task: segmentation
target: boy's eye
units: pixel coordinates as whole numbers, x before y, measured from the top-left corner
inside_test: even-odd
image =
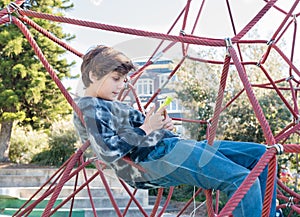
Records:
[[[120,80],[120,77],[113,77],[113,80],[118,81]]]

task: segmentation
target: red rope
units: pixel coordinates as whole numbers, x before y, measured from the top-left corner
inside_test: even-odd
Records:
[[[123,180],[119,179],[120,182],[130,197],[130,201],[128,202],[131,202],[133,200],[141,212],[144,216],[148,216],[147,215],[145,211],[141,205],[134,196],[134,194],[132,194],[128,187],[127,186],[127,185]],[[124,217],[126,213],[124,211],[123,215]]]
[[[94,215],[95,216],[97,216],[96,208],[94,203],[93,200],[91,190],[88,184],[89,183],[88,181],[87,172],[86,174],[86,170],[87,169],[83,168],[83,173],[85,181],[86,184],[87,182],[87,190],[90,201],[90,205],[91,204]],[[83,154],[80,158],[81,165],[85,163],[84,160]],[[98,172],[97,173],[98,175]]]
[[[258,14],[237,34],[229,2],[227,0],[227,7],[235,36],[232,39],[232,43],[237,43],[240,61],[232,46],[228,49],[233,61],[232,63],[227,58],[223,61],[209,60],[193,57],[187,57],[196,61],[217,64],[224,64],[215,111],[210,129],[210,141],[214,140],[219,114],[245,91],[254,110],[255,114],[261,125],[268,144],[272,145],[276,142],[286,140],[291,134],[296,133],[299,129],[299,124],[291,123],[274,138],[269,126],[254,94],[252,88],[255,87],[273,89],[275,90],[296,120],[298,120],[298,114],[297,93],[300,82],[293,78],[288,80],[289,88],[276,86],[284,80],[273,81],[266,69],[260,64],[264,64],[272,48],[276,51],[289,66],[289,73],[291,77],[293,71],[300,77],[300,72],[293,63],[296,40],[296,35],[297,23],[294,21],[294,28],[291,53],[289,58],[275,45],[286,32],[293,21],[288,22],[300,0],[295,1],[288,13],[284,11],[275,5],[276,0],[267,1],[267,3]],[[191,0],[188,0],[184,9],[178,17],[167,34],[158,33],[127,28],[68,18],[39,13],[14,7],[13,5],[8,6],[0,11],[0,25],[4,23],[8,23],[12,20],[21,30],[31,45],[45,67],[70,104],[84,122],[80,111],[57,77],[54,71],[48,63],[41,51],[25,26],[19,20],[12,16],[12,12],[16,10],[21,14],[54,21],[67,23],[105,30],[146,37],[162,39],[162,41],[146,64],[142,69],[144,69],[153,63],[152,58],[156,55],[159,48],[165,40],[171,40],[171,43],[162,51],[164,52],[173,46],[178,42],[182,43],[182,47],[183,59],[172,72],[167,79],[171,79],[186,58],[187,51],[190,44],[219,47],[224,45],[223,39],[214,39],[201,37],[193,35],[205,1],[203,1],[201,5],[190,36],[184,33],[186,27],[190,6],[191,8]],[[266,43],[266,40],[240,40],[271,8],[274,8],[285,14],[285,18],[275,32],[265,53],[259,63],[261,69],[271,83],[251,85],[247,77],[244,65],[257,64],[253,61],[244,62],[239,46],[241,43]],[[219,215],[227,214],[229,215],[251,186],[256,178],[267,165],[269,166],[267,186],[264,204],[263,216],[267,216],[270,210],[271,198],[274,186],[273,184],[276,167],[276,162],[274,156],[274,149],[270,149],[266,153],[244,181],[241,186],[229,201]],[[221,107],[227,75],[223,76],[228,68],[233,63],[236,67],[244,88],[222,108]],[[46,216],[53,213],[57,208],[50,213],[53,204],[66,180],[71,177],[70,172],[73,167],[90,143],[85,143],[68,161],[66,168],[63,172],[57,188],[49,190],[46,194],[53,193],[51,198],[42,216]],[[28,24],[61,46],[78,56],[83,55],[49,33],[26,17],[19,17],[19,19]],[[179,36],[171,35],[169,33],[184,12],[184,17],[182,25],[182,31]],[[293,108],[280,91],[287,90],[291,91],[294,106]],[[299,145],[285,145],[284,147],[286,152],[295,152],[299,153]],[[209,215],[213,217],[214,213],[212,206],[211,196],[207,191],[208,208]],[[282,189],[299,199],[299,195],[282,185]],[[142,74],[142,70],[136,73],[134,83]],[[291,205],[292,209],[299,213],[299,208],[295,205]],[[118,210],[117,205],[113,204],[118,215],[122,215]],[[153,96],[152,100],[158,95],[161,90],[160,88]],[[20,5],[25,2],[16,0],[15,5]],[[198,123],[208,123],[205,121],[194,120]],[[296,83],[297,87],[294,86],[292,82]],[[109,197],[114,201],[112,195]],[[294,18],[300,15],[297,13]],[[78,188],[73,190],[77,192]],[[180,119],[184,121],[190,120]]]
[[[265,168],[270,161],[275,155],[276,152],[275,149],[269,149],[261,158],[261,159],[252,170],[250,173],[242,183],[238,189],[228,201],[221,211],[218,216],[222,217],[223,216],[230,215],[235,208],[253,184],[257,178]]]
[[[270,83],[273,87],[276,92],[281,99],[292,114],[295,117],[293,118],[298,118],[298,115],[297,114],[286,99],[285,98],[273,80],[265,68],[261,65],[260,66],[260,67],[263,72],[266,76],[267,78],[270,82]]]
[[[155,203],[152,211],[150,215],[150,217],[155,217],[156,212],[160,204],[162,198],[163,192],[163,188],[159,188],[161,189],[158,189],[158,194],[157,194]]]
[[[235,41],[237,41],[243,37],[254,25],[258,22],[269,9],[275,4],[277,0],[270,0],[266,5],[266,6],[262,8],[262,9],[244,28],[244,29],[241,30],[240,33],[236,34],[232,39],[233,43]]]
[[[108,195],[115,210],[116,214],[118,217],[122,217],[122,214],[111,191],[106,179],[104,175],[100,165],[99,165],[97,161],[96,166],[99,172],[100,177],[105,188]]]
[[[67,92],[59,78],[57,76],[54,70],[49,63],[36,42],[31,35],[29,31],[25,25],[17,19],[18,18],[13,17],[13,21],[20,29],[27,39],[30,44],[34,50],[34,51],[39,58],[53,80],[61,91],[64,96],[68,102],[72,107],[74,110],[78,115],[82,122],[83,124],[84,122],[84,121],[80,110],[77,105],[74,101],[69,93]]]
[[[14,17],[12,17],[13,22],[18,26],[25,36],[33,48],[35,52],[49,73],[52,78],[60,89],[64,91],[64,87],[60,81],[52,68],[47,61],[45,57],[37,44],[34,40],[27,28],[19,20]],[[58,186],[53,193],[51,198],[42,216],[49,216],[51,209],[53,206],[65,182],[66,182],[71,171],[74,166],[82,153],[83,149],[79,149],[70,162],[67,166],[67,169],[65,170],[61,180]],[[67,100],[72,106],[74,108],[78,107],[77,106],[70,95],[66,92],[64,94]]]
[[[265,136],[267,144],[272,145],[270,144],[275,144],[275,141],[270,128],[267,121],[257,100],[255,96],[251,87],[251,85],[243,68],[239,61],[233,48],[228,46],[228,50],[235,64],[240,77],[243,83],[250,102],[251,103],[254,110],[256,116],[259,121]],[[270,207],[274,185],[273,186],[272,182],[274,179],[275,170],[276,166],[276,162],[275,159],[271,161],[270,160],[269,168],[268,177],[272,177],[274,178],[269,178],[268,181],[265,198],[264,208],[263,213],[265,212],[269,212],[270,211]]]
[[[66,43],[61,40],[53,35],[54,34],[51,34],[43,28],[38,25],[34,22],[26,17],[22,16],[20,16],[19,19],[28,24],[41,33],[53,41],[61,46],[67,50],[71,52],[79,57],[81,57],[84,55],[78,51],[74,49]]]
[[[208,144],[213,145],[213,141],[214,141],[216,134],[219,117],[222,111],[222,104],[224,97],[225,88],[228,75],[230,59],[231,59],[229,55],[226,55],[225,59],[225,63],[224,66],[220,80],[220,82],[218,94],[216,101],[216,104],[214,114],[211,123],[210,133],[208,139]]]
[[[213,206],[212,194],[212,190],[205,190],[206,201],[207,211],[208,217],[214,217],[215,215],[214,209]]]
[[[264,116],[263,112],[255,96],[251,87],[251,85],[243,68],[236,55],[235,50],[231,47],[229,47],[228,50],[236,66],[237,70],[242,82],[243,82],[244,86],[250,102],[251,103],[257,118],[259,121],[262,127],[263,132],[267,142],[267,144],[272,145],[270,144],[275,144],[275,142],[270,128],[267,121]]]
[[[166,208],[167,210],[168,205],[171,200],[172,194],[173,196],[174,186],[173,186],[169,188],[169,192],[165,202],[160,212],[157,216],[158,217],[162,216],[165,212]]]
[[[272,203],[273,194],[275,186],[274,184],[275,182],[277,171],[276,172],[277,168],[276,166],[277,164],[276,157],[273,157],[270,161],[269,163],[267,181],[266,188],[265,192],[264,199],[263,207],[262,216],[269,216]]]
[[[286,15],[284,19],[277,30],[274,34],[272,38],[273,39],[275,39],[277,35],[278,35],[280,31],[286,23],[289,18],[290,17],[297,6],[300,0],[295,0],[295,1],[291,8],[290,9],[290,10]]]
[[[282,133],[278,136],[276,137],[276,141],[278,142],[283,140],[283,139],[287,138],[292,134],[297,132],[300,128],[300,123],[296,124],[291,124],[291,127],[286,130],[286,131]]]
[[[165,84],[163,85],[165,86],[177,71],[180,67],[184,61],[185,60],[184,56],[172,71],[168,77]],[[159,87],[147,102],[144,107],[147,108],[154,99],[156,98],[163,88],[164,87]]]
[[[7,15],[11,15],[9,14],[15,11],[15,8],[10,5],[7,6],[7,7],[1,10],[0,11],[0,22],[2,18],[3,17]],[[15,3],[14,4],[18,6],[22,5],[25,1],[26,0],[17,0],[13,2]],[[1,25],[1,21],[0,23]]]
[[[62,173],[58,176],[56,176],[56,172],[48,181],[48,183],[51,182],[53,177],[57,177],[56,178],[46,191],[37,199],[30,204],[30,205],[20,212],[20,211],[13,215],[16,216],[21,217],[25,215],[26,213],[29,214],[33,209],[35,207],[46,198],[51,195],[54,191],[56,187],[57,182],[61,176],[63,174],[64,170],[61,170]],[[78,167],[75,171],[70,174],[69,179],[70,179],[78,173],[79,171],[90,163],[88,160],[87,162],[86,162]],[[90,177],[90,179],[85,183],[77,189],[77,191],[70,195],[70,197],[76,194],[97,176],[98,174],[93,175],[95,176]],[[31,200],[33,198],[32,196]],[[71,157],[70,160],[72,159]],[[17,214],[18,213],[20,214]]]
[[[28,10],[19,10],[20,15],[25,15],[43,19],[50,20],[63,23],[67,23],[77,25],[94,28],[100,29],[108,31],[117,32],[131,35],[147,37],[161,39],[170,40],[170,41],[201,45],[206,46],[224,46],[224,39],[218,39],[212,40],[208,39],[204,40],[197,38],[184,36],[167,35],[169,34],[157,33],[153,32],[121,27],[110,25],[98,23],[90,21],[84,21],[76,19],[56,16],[48,14],[35,12]]]
[[[297,73],[298,76],[300,76],[300,72],[297,68],[289,59],[281,50],[282,49],[280,49],[275,45],[277,44],[273,44],[273,47],[280,55],[285,61],[294,72]]]
[[[237,33],[235,26],[235,25],[231,9],[230,5],[229,0],[226,0],[226,3],[230,19],[234,35],[238,34]],[[237,43],[237,47],[239,55],[240,60],[242,61],[240,62],[243,62],[243,58],[241,48],[239,43]]]

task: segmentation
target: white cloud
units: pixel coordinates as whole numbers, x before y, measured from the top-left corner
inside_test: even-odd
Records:
[[[102,0],[90,0],[92,3],[93,4],[97,6],[99,6],[102,2]]]

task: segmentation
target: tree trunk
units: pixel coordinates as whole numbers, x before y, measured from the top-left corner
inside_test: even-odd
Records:
[[[9,154],[10,140],[12,131],[13,121],[5,121],[1,123],[0,130],[0,162],[4,162],[9,161]]]

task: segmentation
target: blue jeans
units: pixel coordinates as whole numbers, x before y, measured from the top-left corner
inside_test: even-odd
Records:
[[[163,144],[155,150],[140,164],[147,172],[146,178],[154,183],[164,187],[176,186],[182,184],[186,184],[201,187],[205,189],[212,189],[219,190],[226,193],[230,198],[265,152],[267,148],[263,145],[255,143],[224,141],[216,141],[213,146],[208,145],[206,141],[199,142],[191,140],[178,140],[171,138],[165,139]],[[261,174],[233,212],[234,217],[260,217],[262,210],[262,203],[266,187],[267,175],[267,167]],[[274,190],[271,209],[270,216],[275,216],[276,198],[276,186]]]

